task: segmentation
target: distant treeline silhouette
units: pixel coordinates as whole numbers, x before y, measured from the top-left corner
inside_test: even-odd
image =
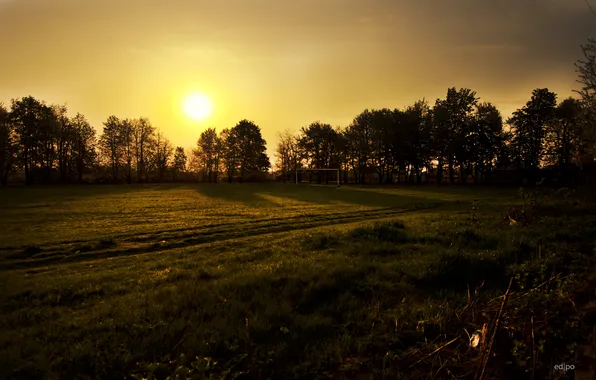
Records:
[[[531,99],[506,122],[510,126],[505,130],[500,112],[490,103],[481,103],[473,90],[449,88],[445,99],[438,99],[432,107],[424,99],[403,110],[397,109],[364,110],[345,128],[334,128],[328,124],[316,122],[301,130],[297,136],[285,131],[280,135],[277,151],[277,165],[284,180],[293,181],[296,168],[340,168],[343,182],[367,183],[374,182],[381,184],[406,182],[493,183],[537,182],[546,176],[552,183],[571,184],[579,179],[580,169],[593,158],[586,153],[593,142],[584,133],[586,120],[581,101],[571,98],[556,104],[556,95],[547,89],[534,89]],[[333,173],[323,172],[318,175],[307,172],[308,180],[328,182]]]
[[[182,147],[174,147],[161,131],[153,127],[147,118],[131,119],[121,119],[111,115],[103,124],[103,130],[100,137],[81,113],[69,119],[66,106],[48,105],[30,96],[12,100],[10,109],[0,105],[0,164],[2,185],[19,181],[27,184],[60,182],[65,183],[79,182],[114,183],[181,181],[197,180],[216,181],[221,174],[228,180],[261,180],[266,178],[270,165],[260,128],[250,121],[242,120],[232,128],[222,130],[218,136],[214,128],[210,128],[201,133],[196,146],[188,155]]]
[[[591,39],[582,49],[585,59],[577,62],[576,66],[582,86],[579,99],[568,98],[557,104],[557,95],[544,87],[534,90],[529,101],[504,123],[499,111],[492,103],[481,102],[475,91],[465,88],[449,88],[445,99],[437,99],[433,105],[423,99],[404,109],[365,109],[346,127],[336,127],[316,121],[295,135],[288,131],[280,133],[276,151],[275,179],[295,182],[297,169],[314,169],[299,172],[299,179],[327,183],[336,173],[317,169],[339,169],[341,183],[470,183],[530,184],[545,180],[558,186],[569,186],[591,178],[594,173],[596,109],[596,41]],[[268,172],[271,166],[260,128],[253,122],[243,119],[233,127],[218,132],[212,127],[201,133],[194,149],[187,153],[183,147],[174,148],[170,141],[145,118],[121,119],[115,116],[107,117],[100,137],[82,114],[68,118],[66,106],[50,105],[30,96],[11,100],[10,108],[0,104],[0,184],[20,182],[28,184],[60,182],[65,183],[88,182],[118,183],[180,181],[257,181],[271,178]]]

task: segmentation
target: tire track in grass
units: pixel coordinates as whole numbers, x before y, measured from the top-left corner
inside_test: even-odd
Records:
[[[328,221],[348,221],[352,219],[375,218],[378,216],[389,215],[399,212],[414,211],[424,209],[437,207],[437,205],[427,206],[416,206],[410,209],[405,209],[402,207],[394,207],[378,209],[322,214],[310,214],[278,218],[259,219],[249,224],[245,221],[241,221],[228,223],[213,224],[196,228],[184,228],[137,235],[129,240],[136,242],[142,242],[156,240],[162,240],[167,238],[184,239],[194,237],[197,233],[202,234],[208,234],[214,232],[233,232],[237,231],[238,227],[245,227],[248,225],[247,231],[276,227],[275,228],[285,225],[300,226],[304,224],[316,223]]]
[[[66,240],[38,245],[49,251],[56,251],[75,244],[93,243],[104,238],[110,238],[117,241],[125,241],[142,242],[154,240],[163,240],[163,238],[174,236],[166,234],[170,233],[191,234],[217,228],[229,227],[246,226],[248,222],[245,220],[232,222],[216,223],[191,227],[184,227],[165,229],[160,229],[159,231],[137,232],[133,232],[114,234],[100,235],[93,239],[84,239]],[[310,221],[323,219],[324,220],[348,217],[355,215],[357,216],[374,215],[378,213],[392,212],[404,210],[404,207],[386,207],[374,209],[349,211],[345,212],[306,214],[292,216],[268,218],[260,218],[249,223],[254,226],[268,223],[282,221],[294,221],[298,222],[303,220]],[[19,245],[0,248],[0,254],[24,249],[29,245]],[[413,205],[413,209],[420,209],[429,206],[426,204],[422,205]],[[431,207],[438,205],[432,203]]]
[[[115,239],[115,247],[109,248],[97,249],[81,253],[73,253],[70,243],[67,247],[56,246],[34,257],[26,259],[4,260],[0,265],[0,269],[9,269],[32,268],[44,266],[54,263],[76,262],[118,257],[146,253],[176,249],[204,244],[241,238],[251,238],[269,234],[281,233],[358,222],[372,221],[380,219],[387,219],[391,216],[439,208],[441,204],[433,205],[408,209],[399,208],[385,208],[366,211],[349,212],[311,216],[305,215],[283,218],[272,218],[264,220],[258,220],[252,223],[241,222],[225,223],[197,228],[174,229],[166,232],[179,232],[176,234],[164,236],[162,232],[141,234],[140,236],[120,235],[120,239]]]

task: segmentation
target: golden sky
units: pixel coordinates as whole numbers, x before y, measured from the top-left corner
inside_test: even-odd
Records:
[[[469,87],[484,100],[493,102],[506,116],[524,104],[534,88],[546,87],[558,93],[561,100],[576,89],[574,63],[581,55],[580,45],[596,35],[596,19],[583,0],[171,0],[0,0],[0,102],[9,103],[10,99],[30,95],[51,103],[67,104],[72,115],[81,111],[99,131],[108,115],[131,118],[146,116],[177,145],[192,147],[202,130],[211,125],[220,130],[246,118],[260,125],[271,155],[275,146],[277,132],[287,128],[294,131],[316,120],[345,127],[364,108],[402,108],[424,97],[432,101],[445,95],[448,87]],[[180,111],[184,96],[197,90],[212,98],[215,109],[211,118],[201,122],[192,121]]]

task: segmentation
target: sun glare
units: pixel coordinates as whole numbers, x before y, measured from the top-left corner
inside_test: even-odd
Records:
[[[186,98],[183,105],[184,111],[186,115],[195,120],[199,121],[203,120],[207,118],[212,114],[213,108],[212,101],[202,94],[196,93],[191,95]]]

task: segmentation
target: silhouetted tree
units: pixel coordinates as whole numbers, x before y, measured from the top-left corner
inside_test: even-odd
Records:
[[[133,177],[133,168],[135,161],[135,126],[136,120],[124,119],[119,121],[117,125],[118,131],[118,137],[123,157],[125,174],[125,179],[128,184],[132,183]]]
[[[175,150],[174,156],[173,171],[173,178],[175,182],[178,178],[178,174],[181,173],[185,173],[186,171],[186,167],[187,157],[185,151],[183,147],[178,146]]]
[[[71,169],[70,165],[71,161],[73,134],[71,123],[71,121],[67,115],[67,108],[65,105],[61,106],[54,105],[52,109],[55,116],[56,138],[55,145],[56,143],[56,151],[58,163],[58,168],[61,182],[70,180]]]
[[[374,110],[370,111],[370,117],[365,120],[369,123],[370,133],[370,146],[366,149],[370,154],[370,165],[375,169],[379,185],[389,178],[388,173],[393,171],[395,160],[395,150],[392,151],[396,141],[404,141],[398,137],[398,134],[404,132],[402,124],[396,123],[396,113],[388,109],[383,109],[379,110]],[[363,142],[363,148],[368,143]]]
[[[529,171],[530,175],[530,180],[534,181],[538,179],[538,170],[541,164],[544,153],[544,140],[548,126],[553,122],[555,114],[556,100],[556,95],[545,88],[543,89],[537,89],[533,91],[531,100],[521,109],[516,111],[508,121],[511,126],[513,134],[512,144],[514,145],[516,152],[518,165],[525,170]]]
[[[482,103],[477,105],[476,109],[470,120],[468,134],[466,135],[464,145],[466,146],[468,155],[468,172],[473,172],[474,183],[479,183],[481,175],[483,178],[494,169],[499,151],[504,141],[502,116],[496,107],[490,103]]]
[[[103,158],[111,169],[112,180],[118,181],[120,168],[123,162],[123,152],[120,135],[121,129],[121,121],[115,116],[113,115],[108,117],[107,121],[104,124],[103,132],[100,138],[99,143]]]
[[[432,111],[432,126],[430,132],[430,141],[429,148],[431,155],[437,162],[436,175],[436,181],[438,185],[442,184],[444,173],[444,169],[445,161],[450,153],[449,151],[451,144],[451,137],[449,119],[449,110],[444,101],[437,99]]]
[[[215,128],[209,128],[202,132],[197,142],[197,147],[193,154],[197,157],[200,167],[202,173],[203,181],[211,183],[212,182],[217,182],[219,164],[221,143]]]
[[[496,168],[503,169],[506,173],[508,168],[515,163],[515,159],[516,149],[512,143],[513,135],[510,131],[502,131],[501,138],[497,147],[496,148],[496,162],[495,164]]]
[[[8,182],[8,175],[12,170],[16,162],[17,154],[17,138],[15,130],[11,121],[9,110],[4,105],[0,103],[0,185],[6,186]]]
[[[147,148],[155,137],[155,129],[147,118],[142,117],[134,122],[134,138],[136,162],[137,174],[137,182],[144,182],[147,180],[146,163],[147,158],[146,153]]]
[[[449,89],[445,100],[441,101],[446,113],[446,117],[443,121],[447,130],[448,141],[447,146],[447,162],[449,173],[450,182],[454,184],[454,168],[456,164],[460,166],[460,181],[465,184],[466,174],[465,168],[466,168],[470,149],[466,142],[467,137],[471,123],[473,110],[477,103],[478,99],[475,92],[469,89],[463,88],[458,91],[454,87]]]
[[[235,144],[226,148],[232,150],[234,146],[238,151],[238,170],[241,182],[246,179],[246,174],[261,175],[270,168],[270,163],[269,158],[266,154],[266,142],[262,137],[260,129],[257,125],[250,121],[246,120],[241,120],[235,127],[230,130],[230,133],[233,137],[231,141]]]
[[[337,133],[330,125],[319,122],[313,122],[307,128],[303,127],[297,142],[298,149],[302,152],[302,156],[305,160],[309,169],[331,169],[332,160],[335,153],[335,146],[337,137]],[[325,174],[326,184],[329,180],[328,171]],[[317,182],[320,183],[322,179],[320,175],[317,175]]]
[[[582,109],[580,100],[569,98],[562,101],[555,110],[553,121],[547,128],[545,138],[545,160],[552,165],[556,165],[560,179],[563,184],[567,183],[569,179],[569,172],[576,152],[579,148],[581,137],[581,123]]]
[[[157,175],[157,180],[161,182],[165,179],[166,172],[171,163],[173,152],[173,147],[170,141],[165,137],[161,131],[157,131],[155,138],[152,143],[151,156],[152,160],[152,165]]]
[[[47,137],[51,135],[48,131],[49,127],[49,115],[51,115],[51,110],[44,104],[33,97],[30,96],[19,99],[13,99],[11,102],[10,120],[14,127],[17,136],[18,152],[18,159],[24,170],[26,180],[26,184],[31,184],[34,179],[34,173],[36,169],[44,164],[46,158],[51,158],[50,152],[44,152],[48,147]]]
[[[221,163],[226,176],[230,184],[233,180],[233,178],[237,171],[240,153],[237,136],[232,130],[226,128],[221,131],[219,137],[221,145],[220,154],[221,152]]]
[[[411,165],[416,176],[416,183],[421,184],[421,169],[427,166],[427,176],[430,172],[431,142],[432,116],[430,107],[426,100],[416,101],[414,105],[407,108],[404,113],[405,135],[405,160]]]
[[[342,176],[341,181],[343,183],[349,183],[349,162],[350,158],[349,151],[349,143],[345,133],[345,129],[338,127],[335,129],[336,133],[335,154],[333,158],[335,165],[339,168]]]
[[[577,161],[581,170],[583,161],[593,161],[596,156],[596,40],[590,38],[586,45],[581,46],[584,58],[576,63],[576,71],[579,77],[578,81],[581,85],[581,89],[576,92],[580,95],[581,103],[581,117],[579,121],[580,127],[579,139],[577,149],[575,153]]]
[[[367,175],[371,164],[372,146],[372,126],[371,124],[373,113],[367,109],[354,118],[353,122],[349,125],[346,131],[346,136],[349,142],[348,144],[351,157],[351,162],[356,183],[365,184]]]
[[[291,180],[291,176],[292,172],[298,169],[298,148],[297,137],[293,135],[290,131],[287,130],[278,134],[278,142],[275,154],[276,160],[276,167],[281,173],[283,181]]]
[[[96,160],[96,133],[94,129],[82,114],[78,113],[75,117],[71,119],[70,124],[72,132],[72,151],[71,156],[73,164],[71,166],[76,168],[77,178],[79,182],[83,182],[83,176],[86,171],[92,167]]]
[[[596,40],[592,39],[589,39],[587,44],[581,46],[584,57],[584,59],[579,61],[575,64],[578,75],[578,81],[581,85],[581,90],[576,91],[581,97],[584,108],[591,110],[593,112],[589,116],[593,118],[596,114]]]

